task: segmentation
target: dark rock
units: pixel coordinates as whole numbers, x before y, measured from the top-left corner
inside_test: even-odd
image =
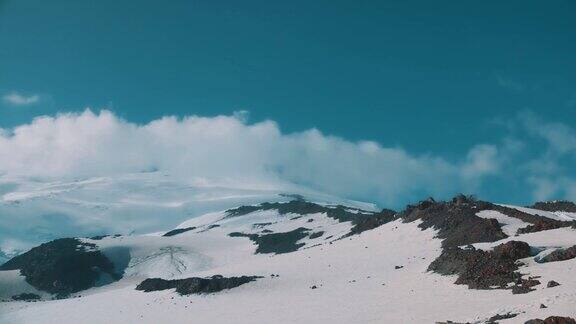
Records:
[[[32,301],[39,300],[41,297],[39,295],[31,293],[23,293],[21,294],[12,296],[11,298],[16,301]]]
[[[273,224],[271,222],[267,222],[265,223],[255,223],[251,226],[254,228],[262,228]]]
[[[251,206],[243,206],[226,211],[228,217],[236,217],[245,215],[256,211],[267,210],[277,210],[280,215],[290,214],[305,215],[317,213],[324,213],[329,217],[342,222],[351,222],[353,226],[350,232],[343,237],[346,237],[362,233],[362,232],[376,228],[395,219],[395,212],[391,210],[385,209],[378,213],[361,210],[343,206],[324,206],[309,202],[302,199],[297,199],[289,202],[267,203],[263,203],[259,205]],[[295,219],[302,216],[297,216],[290,219]]]
[[[560,249],[556,250],[539,260],[539,262],[543,263],[548,262],[552,262],[563,261],[576,258],[576,245],[566,249]]]
[[[540,304],[540,309],[544,309],[548,307],[547,306],[543,304]]]
[[[114,271],[114,267],[110,260],[99,251],[94,244],[82,242],[74,238],[64,238],[45,243],[12,259],[0,266],[0,270],[20,270],[21,275],[25,276],[27,282],[37,289],[62,296],[90,288],[95,286],[98,280],[104,275],[113,280],[118,280],[121,276]]]
[[[419,227],[426,229],[432,227],[438,231],[438,237],[444,240],[442,243],[443,247],[451,247],[464,245],[481,242],[493,242],[507,237],[502,231],[499,223],[494,219],[486,219],[475,215],[481,210],[477,208],[478,203],[472,198],[461,195],[456,197],[451,202],[437,202],[432,199],[423,201],[416,205],[409,205],[399,216],[406,222],[411,222],[417,220],[422,221]],[[492,206],[484,206],[486,209]]]
[[[111,237],[116,238],[121,236],[123,236],[119,234],[115,234],[113,235],[99,235],[90,237],[91,240],[101,240],[107,237]]]
[[[561,285],[557,282],[553,280],[549,281],[548,280],[547,287],[547,288],[551,288],[554,287],[559,286]]]
[[[249,234],[234,232],[229,234],[230,237],[246,237],[248,238],[258,245],[255,253],[263,253],[261,254],[272,253],[279,254],[293,252],[304,246],[304,243],[298,243],[296,242],[308,236],[309,229],[301,227],[289,232],[265,234],[264,235],[254,234]]]
[[[158,278],[150,278],[143,281],[136,287],[136,290],[140,290],[146,292],[156,291],[176,288],[176,292],[182,295],[210,293],[215,293],[227,289],[231,289],[263,277],[255,276],[230,277],[228,278],[218,275],[207,278],[201,278],[195,277],[183,279],[170,280],[166,280]]]
[[[498,314],[493,316],[488,319],[487,323],[498,323],[495,321],[501,320],[513,318],[517,316],[519,314],[515,313],[509,313],[505,314]]]
[[[512,293],[515,294],[523,294],[528,293],[535,290],[535,289],[531,288],[533,287],[540,284],[540,281],[533,279],[520,279],[512,288]]]
[[[530,247],[526,242],[518,241],[510,241],[499,245],[494,248],[492,252],[495,257],[502,258],[509,258],[515,260],[525,258],[531,256],[531,251]]]
[[[444,275],[459,275],[456,284],[465,284],[472,289],[490,289],[495,286],[506,289],[509,283],[522,283],[521,274],[517,272],[518,266],[515,262],[518,259],[526,257],[530,255],[530,247],[526,242],[511,241],[506,243],[496,246],[493,251],[485,251],[473,248],[462,249],[457,247],[445,248],[441,255],[429,265],[428,270]]]
[[[311,289],[315,289],[319,288],[315,285],[314,285],[309,288]]]
[[[537,202],[531,206],[529,207],[531,208],[540,210],[553,212],[557,211],[570,212],[576,212],[576,205],[574,202],[568,201],[545,201],[543,202]]]
[[[576,320],[572,318],[567,317],[551,316],[544,320],[538,319],[533,319],[525,322],[525,324],[576,324]]]
[[[324,231],[318,231],[320,232],[315,232],[309,235],[310,240],[311,239],[314,239],[320,237],[324,234]]]
[[[525,227],[518,229],[517,234],[522,234],[531,233],[549,230],[566,227],[574,226],[576,222],[572,221],[560,221],[546,218],[542,218],[534,223]]]
[[[193,230],[197,228],[195,227],[186,227],[188,228],[183,228],[175,229],[165,233],[163,236],[165,237],[169,237],[184,233]]]
[[[397,265],[396,264],[395,269],[402,269],[404,266],[399,265],[401,266]]]

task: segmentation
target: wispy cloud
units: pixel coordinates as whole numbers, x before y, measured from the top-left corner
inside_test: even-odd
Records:
[[[5,94],[2,98],[2,100],[7,104],[15,106],[23,106],[32,105],[38,103],[40,100],[40,96],[36,94],[32,94],[28,95],[15,91]]]
[[[525,85],[517,81],[505,76],[500,73],[496,73],[495,75],[496,81],[498,85],[499,86],[506,89],[518,92],[522,92],[526,89]]]

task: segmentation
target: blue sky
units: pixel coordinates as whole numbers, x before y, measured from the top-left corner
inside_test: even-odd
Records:
[[[0,105],[0,127],[9,128],[28,123],[36,116],[104,108],[130,123],[144,124],[167,115],[186,116],[190,115],[213,116],[248,110],[251,123],[271,119],[287,134],[315,128],[348,141],[371,140],[386,148],[399,148],[415,156],[436,156],[455,164],[464,160],[474,146],[486,144],[499,146],[499,156],[505,141],[511,138],[525,140],[524,147],[536,146],[540,149],[524,149],[522,157],[552,154],[538,142],[548,143],[544,136],[530,138],[525,132],[537,133],[539,125],[561,122],[570,138],[576,115],[576,1],[288,1],[158,1],[64,0],[49,3],[41,0],[0,0],[0,91],[4,99]],[[491,199],[509,193],[514,201],[527,202],[534,198],[521,182],[516,187],[504,186],[515,179],[494,176],[475,190]],[[557,171],[551,179],[573,176],[571,156],[553,156]],[[572,195],[563,190],[547,196],[566,197]],[[539,121],[527,128],[527,119]],[[418,194],[434,193],[421,189]]]

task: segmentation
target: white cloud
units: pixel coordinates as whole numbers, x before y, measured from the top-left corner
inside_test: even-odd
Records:
[[[495,148],[486,145],[473,147],[468,155],[460,161],[450,161],[434,155],[417,156],[398,148],[385,148],[374,142],[353,142],[337,137],[326,135],[315,129],[284,135],[272,120],[248,125],[245,113],[209,118],[192,116],[184,118],[166,117],[141,125],[123,121],[107,110],[96,114],[87,109],[84,113],[62,114],[55,117],[41,117],[28,124],[0,133],[0,172],[7,175],[53,178],[73,178],[109,175],[156,169],[190,180],[209,179],[213,181],[247,181],[270,185],[283,184],[295,184],[343,197],[375,201],[384,205],[395,204],[427,194],[445,195],[476,186],[486,174],[493,174],[499,166],[495,161]]]
[[[39,102],[40,100],[40,96],[35,94],[31,95],[25,95],[21,93],[17,92],[14,91],[4,95],[2,98],[4,102],[10,105],[17,106],[23,106],[35,104]]]

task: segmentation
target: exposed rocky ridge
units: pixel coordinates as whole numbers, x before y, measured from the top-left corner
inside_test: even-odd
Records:
[[[399,216],[406,222],[421,220],[419,227],[426,229],[432,227],[438,231],[437,236],[442,239],[443,253],[429,265],[428,270],[445,275],[459,275],[456,284],[465,284],[471,289],[512,289],[513,293],[525,293],[531,291],[533,286],[541,283],[533,278],[522,279],[522,275],[517,272],[518,268],[516,260],[531,256],[531,248],[526,242],[512,241],[499,245],[492,251],[483,251],[470,246],[464,250],[460,246],[484,242],[495,242],[508,237],[503,232],[497,220],[478,217],[477,213],[483,210],[496,210],[510,217],[518,218],[525,222],[540,224],[543,218],[546,224],[552,224],[553,220],[525,213],[516,209],[477,200],[470,196],[458,195],[451,200],[438,202],[431,198],[414,205],[410,205]]]
[[[576,258],[576,245],[573,246],[566,249],[559,249],[552,252],[541,259],[538,261],[543,263],[548,262],[552,262],[563,261],[572,259]]]
[[[522,290],[518,289],[535,283],[522,281],[522,275],[516,271],[518,267],[516,260],[531,256],[531,251],[530,247],[527,243],[518,241],[510,241],[496,247],[491,251],[485,251],[471,247],[464,249],[456,247],[451,247],[445,248],[441,255],[429,265],[428,270],[444,275],[459,275],[455,283],[467,285],[470,289],[492,289],[496,287],[500,289],[506,289],[510,288],[509,284],[516,283],[518,293]]]
[[[364,211],[360,209],[348,207],[340,205],[332,206],[325,206],[299,199],[296,199],[288,202],[264,203],[252,206],[242,206],[234,209],[226,210],[227,217],[236,217],[246,215],[252,212],[270,210],[277,210],[280,215],[292,214],[305,215],[319,213],[325,213],[327,216],[340,222],[350,222],[354,225],[350,232],[346,236],[355,235],[378,227],[395,219],[396,212],[389,209],[384,209],[379,212]]]
[[[294,252],[306,244],[303,243],[298,243],[296,242],[308,236],[310,229],[301,227],[292,231],[280,233],[262,234],[248,234],[236,232],[229,233],[229,237],[246,237],[253,241],[258,246],[255,253],[266,254],[271,253],[278,254]],[[315,234],[310,234],[311,236]]]
[[[406,209],[399,215],[406,223],[418,220],[422,221],[419,227],[426,229],[432,227],[438,231],[438,237],[444,240],[442,242],[443,247],[452,247],[459,246],[481,242],[494,242],[505,238],[508,236],[502,232],[500,224],[494,219],[489,219],[481,218],[475,214],[484,209],[478,209],[478,202],[470,197],[460,195],[447,202],[442,201],[438,202],[431,198],[414,205],[408,205]],[[483,206],[489,210],[492,206]]]
[[[208,278],[201,278],[195,277],[183,279],[168,280],[157,278],[150,278],[143,281],[136,287],[136,290],[147,292],[171,289],[175,288],[178,293],[182,295],[196,294],[209,293],[213,293],[228,289],[231,289],[256,280],[263,277],[256,276],[226,277],[219,275],[215,275]]]
[[[537,202],[529,207],[531,208],[545,211],[554,212],[558,211],[567,212],[576,212],[576,203],[569,201],[562,200],[558,201],[549,201]]]
[[[517,234],[522,234],[531,233],[549,230],[566,227],[572,227],[576,228],[576,221],[561,221],[550,219],[545,218],[523,228],[518,229]]]
[[[110,260],[99,251],[94,244],[82,242],[75,238],[62,238],[40,245],[21,255],[17,256],[0,266],[0,270],[19,270],[29,284],[38,289],[63,297],[69,294],[94,287],[103,275],[112,280],[118,280],[121,276],[114,271],[114,267]]]

